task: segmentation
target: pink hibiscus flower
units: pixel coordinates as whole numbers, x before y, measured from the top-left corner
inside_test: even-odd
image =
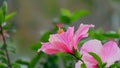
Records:
[[[81,48],[80,53],[84,56],[82,58],[85,63],[87,68],[99,68],[97,66],[97,62],[93,57],[88,54],[88,52],[92,52],[95,53],[101,58],[102,62],[106,62],[107,63],[106,68],[113,64],[114,62],[120,60],[120,49],[117,44],[113,41],[110,41],[106,43],[102,46],[101,42],[97,40],[89,40],[91,41],[87,41],[86,44],[85,42]],[[80,68],[81,63],[82,62],[78,61],[75,66],[75,68]]]
[[[67,31],[65,32],[64,33],[63,29],[59,28],[58,34],[54,34],[50,35],[49,42],[43,43],[42,42],[42,47],[37,51],[42,51],[48,54],[55,54],[59,52],[64,52],[68,53],[73,54],[73,50],[77,49],[77,45],[80,39],[81,39],[88,36],[88,33],[87,33],[90,27],[94,27],[94,25],[81,24],[75,33],[74,32],[74,27],[68,27]]]

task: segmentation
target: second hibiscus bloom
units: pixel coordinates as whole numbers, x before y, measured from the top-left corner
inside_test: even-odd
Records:
[[[55,54],[59,52],[64,52],[68,53],[73,54],[73,51],[76,50],[77,50],[77,46],[80,39],[81,40],[83,38],[87,37],[88,35],[88,33],[87,33],[90,27],[94,27],[94,25],[90,24],[92,25],[82,24],[78,27],[78,28],[76,32],[74,32],[74,27],[68,27],[67,31],[65,32],[63,31],[57,34],[54,34],[50,35],[49,42],[43,43],[42,42],[42,47],[37,51],[42,51],[48,54]],[[61,30],[60,27],[59,30]]]

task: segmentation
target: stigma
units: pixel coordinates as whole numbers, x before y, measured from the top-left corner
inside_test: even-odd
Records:
[[[58,23],[55,25],[59,28],[58,29],[57,33],[60,34],[64,32],[65,31],[61,28],[62,26],[62,24],[60,23]]]

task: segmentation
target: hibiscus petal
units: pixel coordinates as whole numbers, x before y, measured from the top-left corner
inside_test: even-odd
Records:
[[[101,42],[98,40],[90,40],[86,42],[85,42],[81,48],[80,51],[81,55],[82,54],[90,52],[95,52],[93,53],[99,54],[100,50],[101,50],[102,46]]]
[[[101,50],[104,60],[105,60],[113,56],[117,51],[118,47],[116,43],[112,41],[110,41],[104,44],[102,49]]]
[[[56,34],[50,35],[50,39],[49,40],[52,45],[58,49],[63,52],[71,52],[72,50],[71,42],[73,38],[74,31],[74,27],[69,27],[67,31],[63,33],[59,34]]]
[[[48,43],[42,43],[42,46],[39,50],[38,48],[38,52],[41,51],[42,51],[48,54],[55,54],[59,52],[59,50],[54,48],[51,44],[52,43],[46,42]]]
[[[89,62],[91,66],[92,64],[94,67],[97,63],[97,62],[92,56],[87,53],[89,52],[93,52],[97,54],[98,56],[102,47],[102,45],[100,41],[96,40],[91,40],[86,42],[85,42],[82,47],[81,46],[80,52],[83,56],[82,59],[89,64]]]
[[[106,62],[107,62],[107,66],[111,65],[112,64],[116,61],[120,60],[120,49],[117,44],[113,41],[110,41],[104,44],[102,49],[101,50],[101,56],[103,61]]]
[[[94,25],[90,24],[92,25],[88,25],[84,24],[86,25],[82,24],[81,24],[75,33],[74,38],[75,43],[76,42],[74,47],[77,48],[77,45],[80,39],[81,39],[88,36],[88,33],[87,33],[90,27],[94,27]]]
[[[72,53],[74,52],[70,49],[64,44],[60,42],[56,41],[53,42],[54,46],[53,44],[54,47],[62,52],[65,52]]]
[[[63,41],[68,45],[70,45],[71,40],[72,42],[74,31],[74,27],[68,27],[67,31],[63,33],[59,34],[59,38]]]
[[[83,62],[79,61],[75,64],[75,68],[82,68],[80,67],[82,63]]]
[[[85,62],[87,68],[97,68],[97,65],[92,64],[94,63],[89,63]],[[80,67],[82,63],[83,62],[79,61],[75,64],[75,68],[82,68]]]
[[[107,67],[108,67],[114,63],[114,62],[119,61],[120,61],[120,49],[118,50],[117,50],[116,54],[115,54],[111,57],[108,59],[107,59],[106,63],[107,61]]]

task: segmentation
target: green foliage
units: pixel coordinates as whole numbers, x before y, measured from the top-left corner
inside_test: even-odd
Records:
[[[1,50],[0,51],[0,55],[2,55],[2,56],[6,54]]]
[[[0,24],[4,22],[4,17],[3,10],[0,6]]]
[[[69,10],[65,9],[61,9],[61,14],[59,18],[60,22],[64,24],[70,24],[74,21],[76,21],[82,17],[88,15],[90,13],[86,10],[80,10],[76,11],[73,13],[72,14]]]
[[[119,36],[119,34],[113,31],[110,31],[105,33],[102,35],[109,38],[118,38]]]
[[[43,42],[48,42],[48,39],[51,33],[49,30],[48,32],[46,32],[42,35],[40,40]]]
[[[81,67],[82,68],[86,68],[86,65],[85,64],[81,64],[80,68]]]
[[[40,53],[39,53],[34,57],[32,58],[29,64],[28,68],[34,68],[37,63],[39,60],[42,54]]]
[[[79,20],[80,18],[89,14],[89,11],[85,10],[81,10],[74,12],[71,17],[72,20],[75,21]]]
[[[70,17],[71,15],[70,11],[66,9],[61,9],[61,15]]]
[[[58,61],[58,57],[55,55],[50,55],[52,56],[48,55],[47,59],[48,61],[44,64],[44,68],[58,68],[58,65],[56,64]]]
[[[7,58],[6,60],[5,56],[0,56],[0,62],[5,63],[7,63]]]
[[[3,11],[3,15],[7,15],[6,14],[8,10],[7,6],[7,2],[5,1],[4,0],[2,7]]]
[[[25,65],[29,66],[29,62],[25,61],[21,59],[20,59],[16,60],[17,65],[18,64]]]
[[[33,44],[31,49],[37,51],[41,46],[40,42],[35,43],[34,46]]]
[[[101,40],[101,41],[106,39],[106,38],[103,34],[103,30],[99,29],[95,30],[89,30],[89,37],[95,39]]]
[[[4,63],[0,63],[0,68],[7,68],[7,65]]]
[[[102,68],[102,63],[103,65],[101,58],[96,54],[92,52],[89,52],[89,53],[98,63],[98,67],[101,68]]]
[[[117,65],[119,64],[115,63],[111,65],[107,68],[117,68],[119,66]]]
[[[5,21],[9,20],[10,19],[17,14],[15,13],[17,12],[11,12],[11,13],[5,16]]]
[[[62,15],[61,17],[60,15],[60,22],[64,23],[65,24],[71,24],[71,20],[70,17]]]
[[[74,64],[76,63],[76,58],[68,54],[63,53],[59,53],[59,59],[60,57],[63,62],[64,67],[67,68],[74,68]]]
[[[13,65],[12,63],[12,68],[21,68],[21,66],[19,64],[15,63]]]

